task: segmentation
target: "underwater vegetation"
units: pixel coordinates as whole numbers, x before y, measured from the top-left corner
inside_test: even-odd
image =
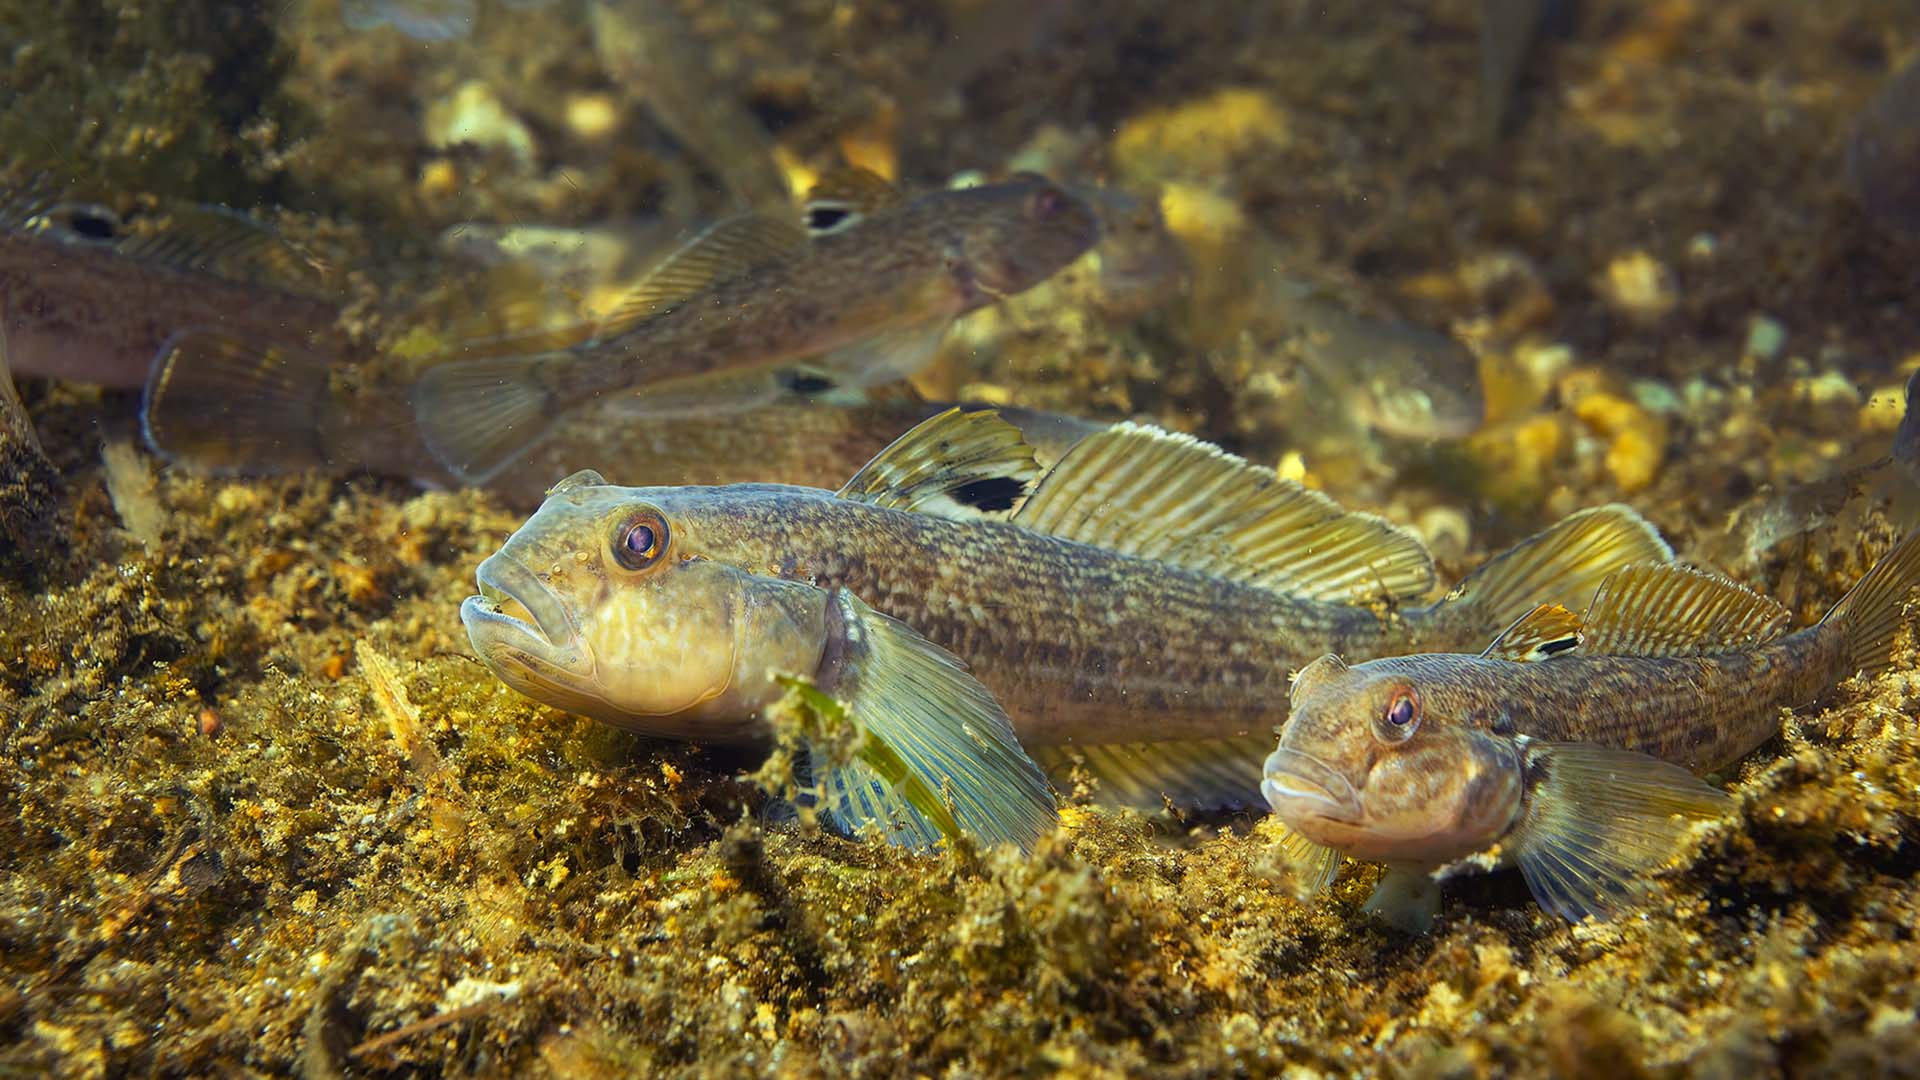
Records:
[[[1920,329],[1912,187],[1920,10],[1901,2],[1384,0],[1381,4],[890,0],[301,0],[287,5],[0,3],[0,644],[0,1075],[1896,1076],[1920,1060],[1920,663],[1912,598]]]

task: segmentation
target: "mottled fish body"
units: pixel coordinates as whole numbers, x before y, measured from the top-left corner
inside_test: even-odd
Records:
[[[649,414],[737,412],[785,393],[779,373],[806,358],[839,385],[859,388],[896,381],[924,366],[953,318],[1040,282],[1087,250],[1099,236],[1095,215],[1081,200],[1041,177],[1024,174],[1003,183],[926,194],[846,216],[837,228],[812,230],[778,217],[752,216],[717,225],[658,268],[588,341],[540,353],[459,361],[434,367],[420,379],[413,403],[426,442],[457,476],[480,481],[547,434],[560,417],[603,396],[624,395]]]
[[[1789,616],[1781,606],[1720,577],[1672,565],[1632,566],[1609,578],[1583,616],[1545,605],[1518,622],[1482,654],[1414,655],[1349,665],[1330,655],[1302,669],[1292,689],[1293,711],[1266,766],[1265,792],[1315,884],[1329,879],[1339,851],[1393,867],[1370,907],[1409,928],[1429,923],[1437,903],[1427,872],[1494,849],[1520,866],[1541,905],[1572,920],[1604,912],[1636,894],[1647,874],[1668,859],[1688,823],[1724,813],[1730,800],[1695,775],[1727,767],[1777,733],[1783,709],[1807,705],[1853,674],[1886,669],[1908,593],[1920,579],[1920,533],[1898,543],[1818,624],[1781,637]]]
[[[777,672],[809,676],[846,651],[816,614],[842,604],[897,628],[887,639],[963,660],[987,715],[956,708],[934,688],[894,688],[914,706],[905,734],[948,723],[1004,727],[1056,773],[1080,765],[1099,777],[1107,800],[1137,805],[1246,806],[1257,801],[1258,763],[1286,712],[1285,683],[1292,668],[1331,646],[1370,655],[1486,635],[1544,597],[1583,600],[1607,573],[1631,561],[1666,559],[1668,549],[1641,519],[1618,506],[1581,514],[1513,549],[1431,607],[1410,606],[1433,582],[1431,559],[1412,535],[1187,437],[1125,424],[1083,438],[1044,474],[1018,431],[990,412],[953,410],[910,431],[835,493],[764,485],[711,488],[617,488],[592,475],[569,479],[477,574],[481,592],[462,611],[476,650],[510,685],[538,699],[646,733],[714,741],[760,739]],[[769,595],[806,606],[807,616],[764,630]],[[982,835],[1028,843],[1034,834],[994,824],[985,812]],[[935,789],[954,777],[936,761],[925,778]],[[627,558],[636,534],[649,541],[642,566]],[[851,696],[855,718],[884,713]],[[829,693],[845,670],[820,676]]]

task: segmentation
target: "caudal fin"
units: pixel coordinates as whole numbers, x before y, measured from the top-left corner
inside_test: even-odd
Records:
[[[284,344],[246,340],[207,328],[192,328],[174,334],[157,350],[143,394],[141,419],[144,436],[153,451],[172,464],[215,475],[296,471],[326,464],[319,420],[329,398],[331,358]]]
[[[1628,506],[1612,504],[1573,513],[1553,526],[1492,558],[1456,586],[1433,610],[1469,642],[1490,639],[1541,604],[1556,604],[1572,611],[1585,611],[1601,584],[1620,569],[1637,564],[1670,562],[1674,553],[1652,525]]]
[[[1920,530],[1909,534],[1875,564],[1821,620],[1822,625],[1835,624],[1846,627],[1853,669],[1870,677],[1891,666],[1894,640],[1905,620],[1907,599],[1920,581]]]
[[[540,441],[551,428],[553,396],[543,375],[555,364],[572,363],[572,355],[563,351],[455,362],[430,368],[416,382],[413,397],[414,411],[423,440],[436,458],[465,483],[482,484]]]

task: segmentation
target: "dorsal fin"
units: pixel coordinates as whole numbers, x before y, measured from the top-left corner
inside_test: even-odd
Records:
[[[1583,619],[1581,653],[1589,655],[1677,656],[1711,654],[1761,644],[1779,635],[1791,619],[1785,607],[1717,574],[1673,564],[1641,564],[1618,571],[1604,582]]]
[[[126,222],[116,250],[130,257],[184,269],[203,270],[238,280],[255,280],[290,289],[315,290],[323,288],[330,268],[313,253],[286,240],[278,231],[235,210],[211,205],[170,204],[157,214],[137,216]]]
[[[664,311],[708,287],[775,260],[807,242],[808,236],[799,226],[779,218],[753,214],[722,221],[703,232],[660,263],[638,283],[600,324],[596,336],[601,339],[619,335],[647,318]]]
[[[898,188],[871,170],[848,166],[825,173],[810,191],[802,211],[802,220],[808,233],[814,237],[847,230],[872,214],[904,201],[904,195]]]
[[[1581,645],[1582,620],[1569,610],[1556,604],[1541,604],[1509,626],[1483,652],[1482,657],[1519,662],[1536,662],[1575,649]]]
[[[1360,603],[1421,596],[1435,580],[1431,558],[1418,538],[1375,516],[1346,510],[1329,498],[1191,437],[1125,422],[1081,440],[1046,475],[1012,520],[1029,529],[1318,601]]]
[[[864,466],[838,493],[841,498],[958,520],[1006,517],[1026,495],[1041,472],[1020,431],[991,410],[954,407],[913,427]]]

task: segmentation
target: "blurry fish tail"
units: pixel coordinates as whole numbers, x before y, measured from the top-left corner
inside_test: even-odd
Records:
[[[573,363],[573,353],[559,351],[448,363],[428,369],[415,385],[413,399],[415,416],[425,444],[441,463],[467,484],[480,485],[512,463],[516,457],[538,443],[551,430],[555,401],[547,375],[555,365]]]
[[[1850,669],[1872,677],[1892,665],[1895,640],[1906,619],[1906,603],[1914,588],[1920,585],[1920,529],[1910,533],[1876,563],[1821,620],[1821,626],[1836,625],[1845,628],[1851,655]]]
[[[146,443],[165,461],[203,473],[224,474],[294,471],[326,464],[320,423],[322,410],[328,401],[331,358],[287,345],[248,341],[206,328],[191,328],[172,335],[156,353],[143,394],[141,421]]]

